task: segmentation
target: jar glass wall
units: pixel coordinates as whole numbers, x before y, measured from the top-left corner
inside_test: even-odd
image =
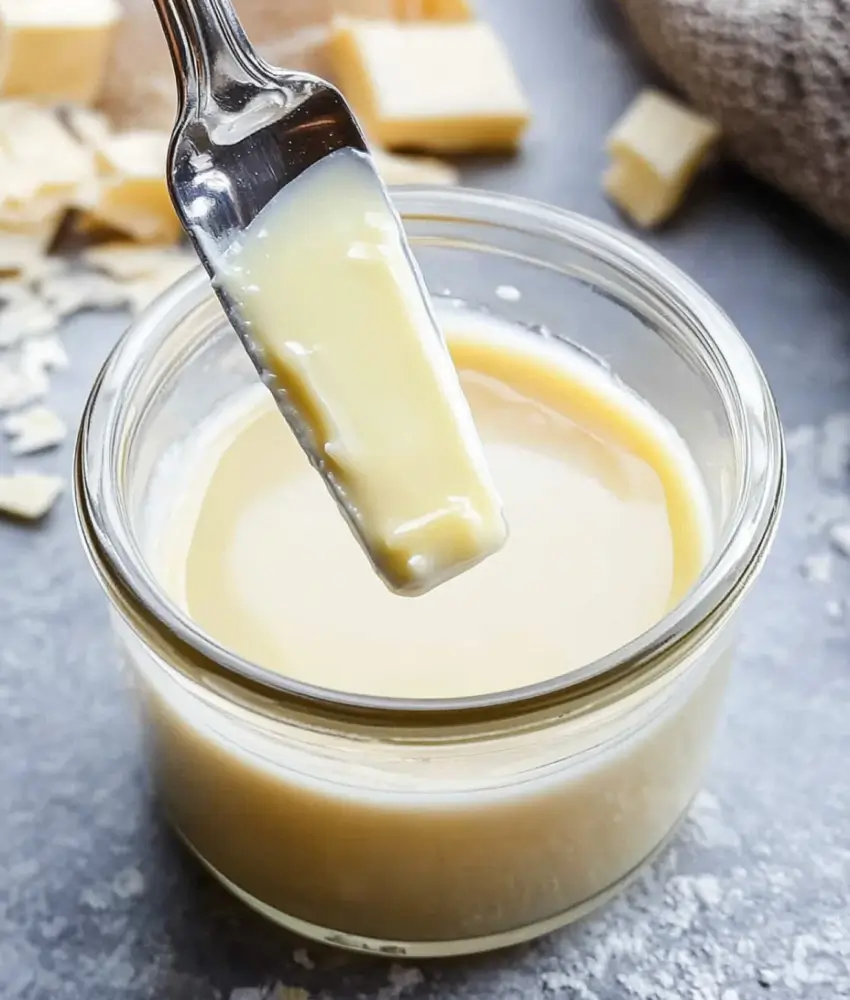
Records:
[[[524,326],[538,336],[566,339],[592,355],[672,423],[688,446],[706,484],[714,528],[713,549],[700,580],[664,620],[627,646],[570,674],[519,690],[450,701],[408,701],[363,697],[311,687],[247,663],[203,634],[166,594],[157,574],[157,556],[170,544],[157,509],[186,439],[207,416],[257,378],[200,272],[185,278],[140,318],[110,358],[91,394],[79,436],[75,475],[77,510],[87,551],[110,599],[116,631],[137,683],[156,777],[171,822],[193,851],[238,895],[276,921],[312,937],[348,947],[420,956],[480,951],[541,934],[590,910],[623,885],[667,839],[697,789],[708,755],[730,660],[737,607],[760,567],[776,526],[784,483],[782,439],[773,399],[749,350],[723,313],[675,268],[639,243],[596,223],[541,205],[481,192],[405,190],[395,196],[430,291]]]

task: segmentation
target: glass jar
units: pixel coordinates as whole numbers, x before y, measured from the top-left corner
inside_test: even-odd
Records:
[[[198,857],[241,899],[279,923],[311,938],[354,949],[412,956],[459,954],[494,948],[542,934],[595,908],[624,885],[663,846],[696,793],[705,766],[727,676],[738,605],[761,568],[778,520],[785,478],[781,430],[773,398],[753,356],[724,313],[676,268],[637,241],[593,221],[531,202],[480,191],[407,189],[395,195],[431,293],[455,297],[546,336],[566,338],[588,351],[671,422],[685,440],[705,480],[714,524],[714,545],[703,574],[682,602],[639,639],[578,671],[514,691],[456,700],[422,701],[355,696],[299,683],[245,661],[201,632],[165,593],[153,569],[156,551],[170,542],[155,531],[154,487],[180,460],[180,443],[209,413],[256,378],[200,271],[183,279],[140,317],[105,364],[84,412],[76,453],[75,490],[79,521],[90,560],[110,600],[118,640],[137,683],[156,781],[173,826]]]

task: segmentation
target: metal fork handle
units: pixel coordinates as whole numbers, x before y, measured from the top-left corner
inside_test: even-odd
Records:
[[[184,116],[203,110],[208,103],[216,104],[216,95],[234,81],[247,84],[257,82],[257,70],[264,65],[250,43],[230,0],[153,0],[169,45],[177,86],[180,115]]]

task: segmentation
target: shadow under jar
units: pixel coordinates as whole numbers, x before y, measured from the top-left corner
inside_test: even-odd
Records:
[[[785,482],[782,437],[775,406],[758,364],[726,316],[679,271],[640,243],[592,221],[546,206],[483,192],[407,189],[394,196],[430,289],[548,336],[568,339],[596,357],[672,424],[686,443],[705,482],[713,523],[713,545],[702,574],[682,602],[640,638],[577,671],[526,688],[458,700],[409,701],[353,695],[312,687],[245,661],[204,634],[167,595],[155,572],[155,552],[169,541],[158,532],[154,495],[196,425],[257,379],[200,272],[187,276],[141,316],[107,361],[82,418],[75,469],[77,511],[87,552],[111,603],[117,637],[136,680],[158,788],[173,825],[195,854],[240,898],[275,921],[311,938],[354,949],[418,956],[460,954],[495,948],[545,933],[593,909],[622,887],[667,840],[697,790],[706,763],[730,663],[737,607],[762,565],[776,526]]]

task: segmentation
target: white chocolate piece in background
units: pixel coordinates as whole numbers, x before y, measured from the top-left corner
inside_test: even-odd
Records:
[[[140,242],[151,243],[168,243],[178,240],[182,229],[172,204],[165,177],[168,133],[148,130],[142,130],[106,136],[96,147],[96,160],[101,179],[81,198],[81,205],[92,221],[111,228]]]
[[[530,120],[530,109],[504,46],[488,24],[476,21],[460,23],[364,21],[338,19],[333,26],[328,52],[336,81],[362,121],[365,131],[380,145],[389,149],[418,149],[440,152],[509,151],[515,149]]]
[[[25,266],[28,258],[46,250],[52,242],[68,207],[94,170],[92,154],[68,132],[51,109],[20,101],[0,102],[0,228],[17,243],[17,260],[13,252],[5,263],[7,271]]]
[[[114,134],[103,117],[85,108],[64,109],[60,116],[56,110],[21,101],[0,102],[0,267],[0,272],[7,274],[33,272],[52,244],[65,217],[72,208],[80,209],[82,228],[106,227],[143,243],[174,243],[183,232],[168,194],[165,173],[167,133],[144,131]],[[0,321],[8,329],[8,321]]]
[[[5,298],[5,290],[0,290],[0,297],[6,302],[0,315],[0,349],[12,347],[29,337],[36,337],[54,330],[60,318],[47,303],[25,286],[16,286],[18,293],[12,298]]]
[[[47,381],[35,382],[19,368],[15,368],[0,360],[0,413],[25,406],[43,398],[49,387]]]
[[[603,179],[605,193],[635,222],[642,227],[650,227],[665,221],[675,211],[698,170],[720,138],[720,128],[712,121],[662,93],[654,90],[644,90],[615,125],[608,137],[607,146],[612,162]]]
[[[64,481],[56,476],[33,473],[19,473],[12,475],[0,475],[0,513],[24,520],[40,520],[51,510],[64,489]]]
[[[430,157],[400,155],[381,150],[372,150],[372,156],[375,167],[386,185],[453,185],[459,183],[459,171],[453,165],[441,160]]]
[[[45,405],[35,405],[6,417],[2,424],[4,433],[11,438],[9,447],[13,455],[30,455],[56,447],[64,441],[67,435],[67,427],[60,417]]]
[[[121,17],[121,9],[116,0],[0,0],[0,97],[23,97],[41,102],[73,102],[88,104],[96,99],[103,83],[115,30]]]

